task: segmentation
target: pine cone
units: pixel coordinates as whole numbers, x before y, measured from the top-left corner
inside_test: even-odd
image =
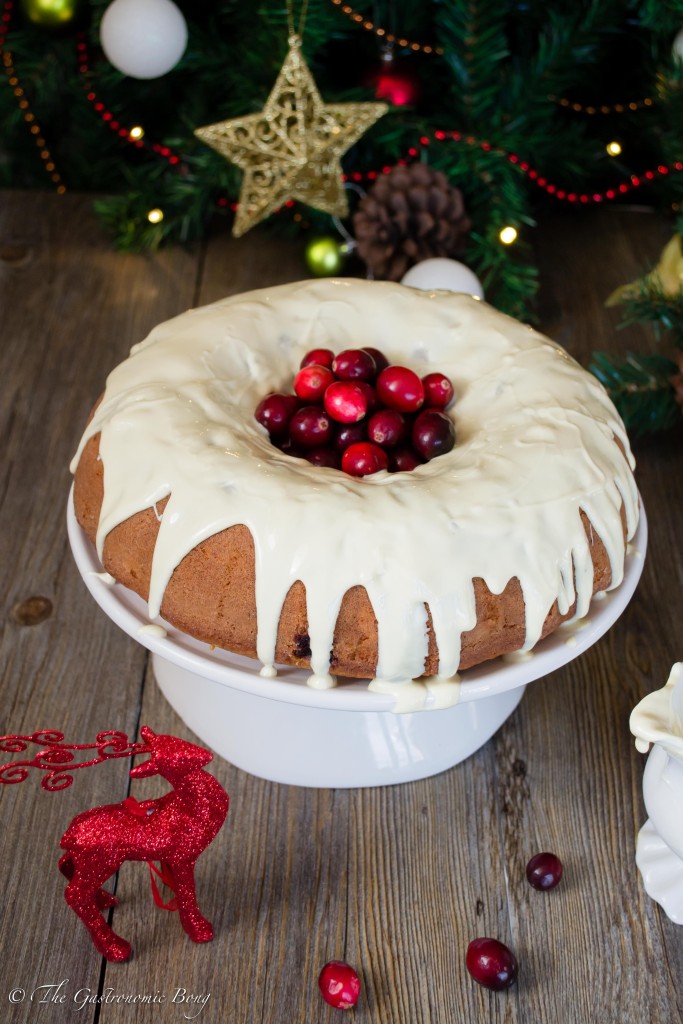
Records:
[[[451,257],[462,250],[470,225],[460,190],[450,185],[444,174],[423,163],[394,167],[391,172],[380,177],[361,201],[353,218],[358,253],[375,278],[399,281],[409,267],[430,257]]]

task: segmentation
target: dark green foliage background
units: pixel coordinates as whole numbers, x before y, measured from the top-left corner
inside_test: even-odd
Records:
[[[491,143],[490,150],[451,141],[431,144],[420,154],[462,189],[473,224],[466,260],[482,280],[488,299],[510,314],[532,320],[537,277],[529,240],[534,222],[553,201],[506,158],[513,151],[559,188],[574,192],[603,190],[649,168],[683,159],[683,69],[672,59],[672,40],[683,25],[683,0],[522,0],[432,0],[420,4],[405,0],[355,0],[354,8],[397,34],[443,47],[443,57],[396,51],[396,59],[420,87],[419,99],[414,107],[393,107],[344,158],[344,170],[362,172],[392,164],[433,130],[456,130]],[[237,199],[241,173],[193,137],[196,126],[261,110],[288,50],[286,2],[251,4],[230,0],[177,0],[189,25],[189,46],[175,70],[157,80],[138,81],[119,74],[104,58],[99,47],[99,22],[110,0],[85,0],[82,21],[59,36],[31,26],[15,9],[7,40],[17,71],[67,188],[98,192],[97,207],[117,246],[141,251],[169,240],[185,242],[201,237],[212,217],[232,215],[215,204],[219,195]],[[372,78],[380,68],[380,41],[348,19],[330,0],[310,0],[304,35],[304,53],[325,101],[373,100]],[[0,187],[45,188],[50,184],[11,89],[0,81]],[[90,47],[92,88],[123,125],[143,124],[147,140],[169,146],[182,156],[182,173],[152,152],[128,145],[107,128],[86,100],[76,58],[77,31],[83,31]],[[551,95],[591,105],[622,103],[648,95],[657,98],[653,108],[592,118],[560,107]],[[641,190],[637,199],[671,211],[683,193],[683,174],[670,174]],[[328,217],[306,209],[304,221],[310,234],[334,231]],[[302,232],[289,210],[269,219],[269,231]],[[497,236],[506,223],[517,226],[520,241],[508,248]],[[605,142],[620,139],[624,155],[616,161],[606,155]],[[157,205],[165,211],[163,223],[151,226],[145,213]],[[618,387],[620,370],[602,365],[603,380]]]

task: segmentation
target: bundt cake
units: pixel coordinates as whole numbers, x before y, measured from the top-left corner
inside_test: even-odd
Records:
[[[585,616],[594,592],[618,586],[623,576],[626,543],[638,525],[638,499],[626,431],[602,386],[552,341],[468,295],[422,291],[388,283],[345,279],[303,282],[251,292],[185,313],[155,328],[110,375],[73,460],[75,513],[111,575],[149,602],[149,611],[204,642],[260,660],[267,675],[279,663],[311,668],[311,685],[331,686],[333,676],[372,678],[394,683],[429,675],[450,678],[458,671],[508,652],[530,649],[567,618]],[[317,347],[338,351],[365,345],[382,350],[393,362],[425,375],[438,368],[454,382],[455,400],[449,410],[457,440],[451,451],[408,472],[378,472],[360,479],[278,450],[253,414],[263,395],[288,388],[305,352]]]

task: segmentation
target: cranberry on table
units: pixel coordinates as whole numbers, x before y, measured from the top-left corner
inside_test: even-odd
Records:
[[[294,446],[298,445],[305,448],[310,448],[326,446],[332,437],[332,424],[330,418],[323,409],[318,406],[306,406],[299,409],[292,417],[289,424],[289,431],[291,442]]]
[[[377,374],[377,370],[374,358],[368,352],[361,349],[349,349],[341,352],[333,359],[332,370],[338,379],[344,381],[373,381]]]
[[[334,376],[330,368],[317,364],[310,364],[298,371],[294,379],[293,387],[297,397],[303,400],[315,402],[322,400],[324,393],[328,386],[334,382]]]
[[[367,429],[368,439],[377,444],[387,447],[394,447],[405,439],[407,432],[407,425],[404,416],[396,410],[390,409],[382,409],[372,415],[368,422]]]
[[[351,476],[366,476],[388,468],[388,457],[386,452],[379,446],[370,442],[359,442],[349,446],[342,454],[342,469]]]
[[[375,362],[377,373],[379,373],[389,365],[389,361],[383,353],[376,348],[368,346],[363,346],[361,350],[371,355]]]
[[[474,980],[481,985],[495,991],[501,991],[511,986],[516,980],[518,972],[518,964],[514,955],[506,945],[494,938],[482,937],[474,940],[469,944],[466,955],[466,968]]]
[[[356,1005],[360,994],[361,984],[359,976],[350,965],[342,961],[330,961],[321,970],[318,981],[319,989],[325,1001],[334,1008],[349,1009]]]
[[[425,402],[427,405],[439,408],[446,408],[452,400],[454,396],[454,389],[452,384],[448,377],[439,372],[434,372],[426,375],[422,378],[425,394]]]
[[[276,437],[285,433],[293,415],[299,407],[300,403],[295,396],[276,393],[265,396],[258,405],[255,412],[255,417],[258,422],[267,429],[270,435]]]
[[[350,424],[341,424],[337,429],[332,443],[335,450],[341,453],[352,444],[367,440],[366,423],[363,421]]]
[[[530,885],[537,890],[545,891],[554,888],[561,880],[563,873],[563,865],[559,858],[551,852],[542,852],[531,858],[526,866],[526,876]]]
[[[327,388],[324,395],[324,408],[331,418],[342,423],[355,423],[362,419],[367,411],[367,399],[363,391],[357,384],[346,381],[336,381]]]
[[[402,472],[411,471],[418,466],[423,464],[423,461],[412,448],[405,447],[392,449],[388,452],[389,468],[389,472]]]
[[[321,365],[326,367],[331,368],[334,357],[334,354],[331,350],[323,348],[320,348],[311,350],[305,354],[300,363],[300,368],[313,364]]]
[[[387,407],[402,412],[416,412],[424,403],[424,386],[419,376],[413,371],[408,368],[394,365],[386,368],[378,375],[376,387],[379,400]]]
[[[451,419],[444,413],[438,410],[429,409],[419,414],[414,422],[412,432],[412,443],[414,448],[424,459],[429,460],[446,453],[454,448],[455,440],[455,430]]]

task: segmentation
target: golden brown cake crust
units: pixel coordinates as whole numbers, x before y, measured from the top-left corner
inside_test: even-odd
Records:
[[[203,541],[178,564],[167,586],[160,614],[174,626],[209,644],[256,658],[256,617],[254,545],[248,527],[238,524]],[[461,670],[522,647],[525,637],[525,613],[521,585],[513,578],[500,595],[492,594],[482,579],[474,579],[477,625],[462,636]],[[356,585],[345,593],[335,629],[330,671],[335,675],[374,678],[377,659],[377,623],[365,588]],[[146,600],[149,592],[152,557],[159,525],[156,510],[149,508],[129,518],[111,531],[104,542],[103,563],[106,571]],[[75,474],[74,499],[76,518],[94,543],[103,499],[103,466],[99,458],[99,433],[85,445]],[[305,587],[299,580],[289,589],[280,617],[276,649],[276,662],[309,668],[309,645]],[[609,588],[612,571],[605,547],[583,512],[581,513],[594,567],[593,593]],[[424,669],[427,676],[438,672],[438,653],[427,606],[429,647]],[[543,638],[574,614],[574,607],[561,616],[556,603],[548,610],[543,629]],[[156,505],[159,515],[164,509],[165,501]]]

